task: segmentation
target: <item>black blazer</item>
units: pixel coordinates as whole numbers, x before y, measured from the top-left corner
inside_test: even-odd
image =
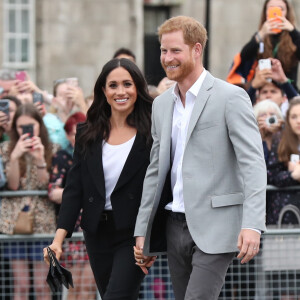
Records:
[[[87,152],[84,157],[81,156],[75,144],[74,159],[73,164],[68,174],[65,188],[63,194],[62,202],[59,214],[57,228],[62,228],[68,231],[67,237],[71,237],[77,219],[81,208],[82,208],[81,228],[88,233],[96,233],[99,225],[101,213],[103,212],[105,204],[105,182],[102,161],[102,139],[98,139],[90,148]],[[149,147],[146,147],[145,139],[141,134],[137,133],[135,140],[116,185],[111,195],[111,201],[115,223],[116,230],[127,229],[134,229],[142,194],[143,183],[146,171],[149,164]]]

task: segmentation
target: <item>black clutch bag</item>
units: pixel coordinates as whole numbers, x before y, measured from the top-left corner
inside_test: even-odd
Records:
[[[69,286],[74,287],[73,284],[72,273],[65,268],[61,266],[56,257],[54,252],[48,247],[47,246],[47,250],[50,263],[49,271],[47,277],[46,281],[48,284],[50,288],[53,293],[60,291],[62,291],[62,285],[64,285],[69,290]]]

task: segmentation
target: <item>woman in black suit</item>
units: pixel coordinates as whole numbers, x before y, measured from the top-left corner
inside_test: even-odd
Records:
[[[133,251],[133,247],[135,243],[133,235],[136,218],[141,198],[143,182],[146,170],[149,163],[149,153],[151,146],[151,113],[152,99],[148,93],[146,81],[137,66],[128,59],[113,59],[104,66],[96,82],[94,90],[94,100],[87,114],[87,121],[79,126],[77,130],[73,165],[69,172],[60,210],[56,235],[50,247],[59,259],[62,252],[62,244],[65,237],[71,237],[79,213],[82,208],[81,226],[83,230],[90,262],[99,291],[103,300],[112,299],[137,299],[140,285],[144,276],[140,268],[136,266]],[[44,256],[47,263],[48,256],[45,248]]]

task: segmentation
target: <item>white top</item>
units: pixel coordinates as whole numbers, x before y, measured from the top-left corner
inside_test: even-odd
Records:
[[[171,154],[172,165],[171,172],[171,184],[173,195],[173,202],[168,203],[165,208],[172,211],[185,213],[183,194],[182,166],[182,163],[188,127],[191,115],[195,102],[197,96],[207,73],[208,72],[204,69],[200,76],[190,89],[186,92],[185,107],[183,105],[181,99],[179,95],[178,84],[176,84],[173,90],[172,94],[175,102],[173,114],[172,130],[171,139],[172,139]]]
[[[113,191],[117,183],[126,161],[134,142],[136,136],[131,138],[131,139],[124,143],[119,145],[111,145],[104,141],[102,149],[102,161],[105,181],[106,201],[104,210],[112,210],[112,207],[110,198]]]

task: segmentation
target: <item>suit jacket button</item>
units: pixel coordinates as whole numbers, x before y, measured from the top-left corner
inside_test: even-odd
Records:
[[[91,203],[95,200],[93,199],[95,198],[91,197],[87,200]]]

